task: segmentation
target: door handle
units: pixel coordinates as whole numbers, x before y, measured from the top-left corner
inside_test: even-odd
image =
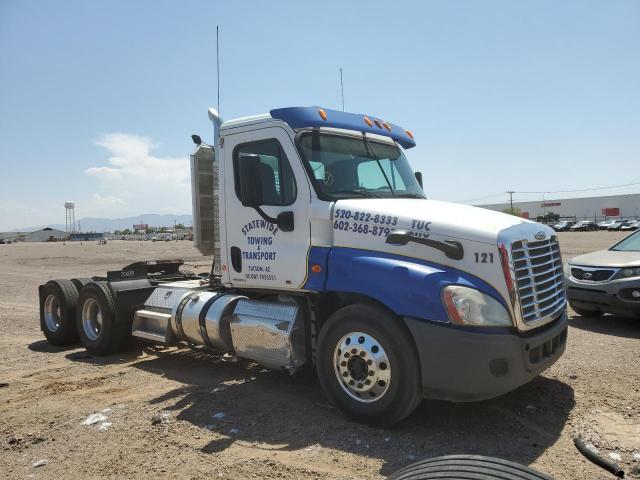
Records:
[[[242,257],[240,248],[236,246],[232,246],[230,250],[232,266],[237,273],[241,273],[242,269]]]

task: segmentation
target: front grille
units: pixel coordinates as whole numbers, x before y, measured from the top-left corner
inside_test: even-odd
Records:
[[[571,267],[571,276],[577,280],[581,280],[595,282],[603,282],[608,280],[612,277],[616,270],[608,269],[584,269],[575,267]]]
[[[520,304],[522,319],[525,323],[532,323],[554,314],[564,308],[566,301],[562,263],[559,246],[555,236],[550,239],[541,241],[530,241],[523,240],[512,243],[511,250],[516,283]]]

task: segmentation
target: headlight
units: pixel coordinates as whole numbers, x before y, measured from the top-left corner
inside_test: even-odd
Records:
[[[617,273],[616,278],[620,279],[624,279],[634,277],[640,276],[640,268],[634,268],[624,268]]]
[[[510,316],[506,309],[495,299],[475,289],[462,286],[452,285],[444,288],[442,292],[442,297],[448,315],[451,322],[458,325],[469,326],[500,326],[504,327],[513,326]]]

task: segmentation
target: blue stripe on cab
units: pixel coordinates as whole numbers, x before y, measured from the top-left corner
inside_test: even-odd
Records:
[[[386,122],[390,128],[390,132],[382,124],[384,120],[374,116],[351,113],[328,109],[322,109],[326,114],[327,119],[325,120],[320,116],[319,111],[320,107],[288,107],[286,108],[274,109],[269,112],[272,118],[281,120],[288,124],[292,129],[305,128],[317,128],[326,127],[359,131],[360,132],[372,133],[392,138],[406,150],[413,147],[417,144],[402,127]],[[373,122],[371,127],[364,120],[365,115]]]
[[[378,301],[400,316],[407,316],[431,321],[448,322],[448,318],[441,300],[441,291],[445,286],[453,284],[471,287],[491,296],[506,306],[502,296],[491,285],[472,275],[452,268],[412,258],[380,252],[347,248],[339,248],[312,247],[309,254],[309,271],[308,280],[304,288],[317,291],[330,291],[356,293],[365,295]],[[323,259],[327,262],[321,274],[311,273],[311,264],[316,263],[320,264]]]

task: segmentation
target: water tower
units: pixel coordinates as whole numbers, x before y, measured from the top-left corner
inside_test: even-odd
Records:
[[[64,207],[65,205],[65,227],[67,233],[71,233],[75,231],[75,216],[74,209],[75,211],[75,206],[74,202],[65,202]]]

